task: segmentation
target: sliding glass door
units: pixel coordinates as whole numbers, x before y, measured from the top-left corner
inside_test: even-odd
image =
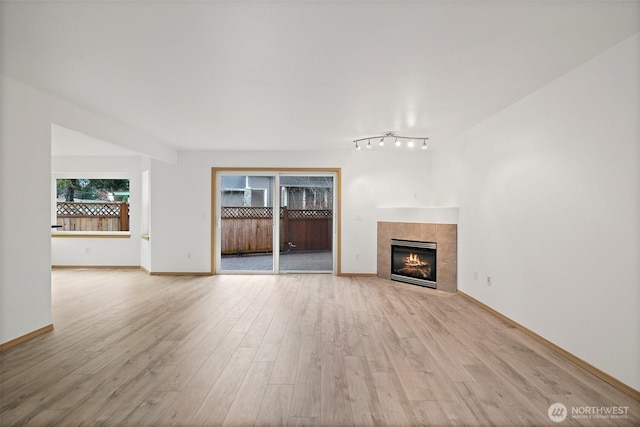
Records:
[[[280,271],[303,272],[322,272],[333,271],[333,247],[334,225],[333,216],[334,198],[334,180],[332,175],[281,175],[279,181],[280,209],[280,228],[279,232],[280,242],[280,250],[279,265]]]
[[[274,240],[274,213],[273,199],[275,176],[261,175],[224,175],[219,177],[219,206],[218,219],[220,242],[220,270],[230,272],[244,272],[248,271],[273,272],[274,268],[273,246]]]
[[[216,173],[216,228],[215,257],[216,273],[263,273],[298,272],[335,273],[336,257],[336,238],[335,209],[336,205],[335,182],[335,173],[289,173],[274,171],[265,172],[235,171],[221,171]]]

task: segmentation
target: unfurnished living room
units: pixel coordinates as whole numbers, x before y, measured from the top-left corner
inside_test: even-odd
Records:
[[[0,426],[100,425],[109,426],[449,426],[640,426],[640,1],[267,1],[0,1],[1,130],[0,169]]]

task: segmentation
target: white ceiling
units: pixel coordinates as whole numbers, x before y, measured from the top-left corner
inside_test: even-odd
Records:
[[[298,150],[351,149],[353,139],[394,129],[405,135],[428,136],[437,145],[491,116],[620,41],[640,31],[640,1],[511,1],[493,2],[477,1],[369,2],[365,1],[301,2],[140,1],[2,2],[2,71],[10,77],[161,140],[181,150],[237,149],[242,150]]]

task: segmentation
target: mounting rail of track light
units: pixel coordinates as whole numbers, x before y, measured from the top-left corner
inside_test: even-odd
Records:
[[[396,135],[396,132],[387,132],[381,135],[362,138],[354,140],[355,147],[356,151],[361,149],[361,143],[367,142],[363,145],[368,149],[372,149],[376,145],[380,147],[384,146],[387,139],[388,139],[392,142],[394,146],[399,148],[403,146],[403,145],[410,149],[416,147],[417,143],[422,142],[420,148],[424,150],[428,149],[427,145],[428,137],[413,137]]]

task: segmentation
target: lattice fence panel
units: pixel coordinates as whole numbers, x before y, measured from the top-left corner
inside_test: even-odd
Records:
[[[88,216],[105,217],[120,217],[120,211],[121,203],[84,202],[57,202],[57,216],[62,217],[84,217]]]
[[[288,210],[288,219],[292,220],[305,219],[332,219],[332,210]]]
[[[224,219],[240,218],[244,219],[255,218],[272,218],[273,212],[273,207],[221,207],[221,217]]]

